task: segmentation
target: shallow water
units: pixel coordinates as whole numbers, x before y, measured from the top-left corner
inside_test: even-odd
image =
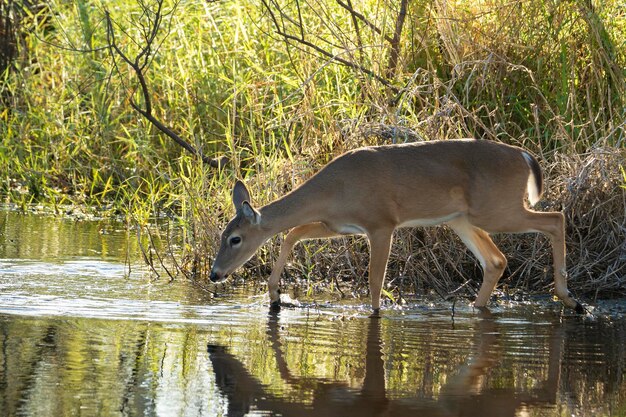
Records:
[[[626,416],[626,320],[599,312],[620,309],[620,303],[608,303],[585,318],[562,312],[557,304],[547,302],[501,306],[486,316],[466,306],[443,304],[415,302],[401,310],[386,308],[381,319],[369,319],[366,305],[337,303],[284,308],[278,315],[267,312],[267,297],[256,289],[230,289],[215,297],[186,282],[151,281],[134,265],[129,275],[126,263],[127,245],[133,245],[123,227],[111,222],[84,222],[0,212],[0,415],[5,416],[153,416],[499,416]]]

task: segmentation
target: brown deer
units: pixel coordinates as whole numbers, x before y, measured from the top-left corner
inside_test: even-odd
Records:
[[[564,216],[559,212],[538,212],[527,209],[524,200],[526,192],[531,205],[538,201],[543,190],[542,172],[536,159],[528,152],[517,147],[483,140],[459,139],[367,147],[346,152],[332,161],[308,180],[288,194],[257,210],[252,206],[249,191],[239,180],[233,188],[233,202],[237,213],[221,234],[221,244],[210,274],[212,282],[221,281],[247,261],[263,243],[276,234],[291,229],[283,241],[278,258],[268,282],[270,298],[273,307],[280,307],[279,280],[290,252],[298,241],[356,234],[367,235],[370,246],[369,283],[372,306],[376,315],[379,311],[380,297],[394,229],[401,227],[433,226],[445,224],[455,231],[479,261],[484,272],[483,282],[474,303],[475,307],[485,307],[506,265],[506,259],[490,238],[489,233],[511,233],[542,232],[550,238],[553,250],[555,292],[564,304],[580,313],[584,312],[584,307],[569,294],[566,283]]]

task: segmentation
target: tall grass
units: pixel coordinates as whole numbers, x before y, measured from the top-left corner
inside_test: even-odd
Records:
[[[23,12],[16,60],[1,76],[0,91],[4,106],[0,114],[0,192],[6,201],[23,205],[41,201],[62,210],[65,204],[79,204],[129,216],[142,226],[158,216],[172,216],[182,231],[182,251],[169,258],[184,275],[201,277],[209,266],[220,229],[232,213],[229,193],[235,178],[244,178],[253,190],[256,204],[267,203],[300,183],[336,155],[357,146],[419,138],[442,139],[471,136],[521,145],[538,154],[549,174],[546,206],[565,210],[570,222],[568,231],[574,267],[571,280],[581,291],[623,293],[625,227],[623,178],[625,105],[626,29],[623,5],[613,0],[598,3],[585,1],[454,1],[410,2],[399,39],[395,44],[400,2],[364,1],[353,4],[360,17],[333,1],[311,0],[297,2],[207,1],[164,2],[165,13],[146,74],[152,94],[155,116],[207,155],[226,155],[231,163],[222,170],[209,169],[187,154],[132,110],[129,99],[138,100],[136,79],[128,66],[114,66],[107,44],[104,15],[107,9],[115,23],[121,49],[132,52],[142,47],[142,26],[150,17],[135,1],[81,1],[71,2],[52,1]],[[470,258],[457,256],[462,247],[446,230],[400,232],[390,262],[388,294],[396,299],[403,290],[448,292],[459,287],[471,290],[481,273]],[[343,280],[365,282],[368,250],[362,239],[301,246],[289,274],[302,279],[309,290],[324,275],[341,288]],[[535,289],[545,285],[543,266],[550,264],[546,240],[529,236],[501,241],[510,257],[509,282]],[[249,264],[249,271],[264,274],[276,253],[268,246]],[[609,228],[578,222],[590,213],[595,220],[609,217]],[[601,182],[582,176],[584,170],[600,175]],[[597,243],[608,234],[611,247]],[[593,267],[580,267],[578,260]]]

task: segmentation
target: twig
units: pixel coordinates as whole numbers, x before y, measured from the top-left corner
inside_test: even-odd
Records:
[[[375,79],[396,94],[400,91],[398,87],[394,86],[388,79],[376,73],[370,69],[366,68],[360,64],[352,62],[340,57],[339,54],[334,54],[324,49],[305,38],[302,26],[300,24],[300,37],[292,35],[286,32],[283,25],[281,26],[276,15],[267,0],[262,0],[264,6],[268,12],[275,28],[276,33],[283,38],[286,42],[293,41],[313,50],[335,62],[359,71]],[[285,14],[281,12],[281,17],[285,17]]]
[[[348,12],[350,10],[353,23],[355,33],[357,40],[357,46],[359,54],[359,58],[361,65],[363,62],[363,44],[359,26],[358,20],[352,5],[351,0],[347,0],[347,6],[349,7]],[[339,0],[337,0],[338,4],[345,8],[345,5]]]
[[[149,258],[141,242],[141,227],[138,223],[137,228],[137,238],[138,244],[141,250],[146,265],[150,266],[151,270],[157,275],[157,279],[161,278],[159,274],[154,267],[151,257],[151,255]]]
[[[384,39],[389,43],[393,43],[393,38],[383,34],[380,28],[379,28],[365,17],[364,15],[354,10],[349,0],[347,4],[340,0],[336,0],[338,4],[349,12],[350,12],[353,18],[357,18],[379,35],[383,35]]]
[[[221,168],[228,162],[228,158],[224,157],[220,158],[211,158],[205,155],[189,143],[183,139],[170,128],[166,126],[153,115],[153,109],[150,92],[145,76],[144,71],[149,65],[150,60],[154,53],[153,46],[163,19],[162,6],[162,1],[159,0],[157,8],[151,23],[151,27],[145,28],[144,37],[145,45],[141,48],[139,53],[132,60],[118,47],[112,20],[109,12],[105,10],[105,16],[107,32],[107,41],[109,50],[116,70],[120,72],[117,63],[116,57],[118,57],[131,68],[137,77],[145,108],[138,105],[132,97],[134,92],[130,96],[130,104],[132,108],[140,114],[154,126],[191,154],[199,158],[205,163],[215,168]],[[144,6],[144,14],[147,14],[147,7]]]
[[[400,52],[400,40],[406,16],[407,10],[408,0],[402,0],[400,8],[396,22],[396,25],[393,39],[391,41],[391,49],[388,63],[387,74],[387,78],[392,79],[394,78],[397,68],[398,64],[398,60]]]
[[[165,265],[163,260],[158,251],[157,249],[156,251],[156,246],[153,239],[152,234],[148,228],[146,228],[151,247],[155,249],[155,253],[163,270],[166,272],[169,277],[171,283],[175,278],[175,277],[168,269]],[[152,266],[152,267],[154,271],[154,267]]]

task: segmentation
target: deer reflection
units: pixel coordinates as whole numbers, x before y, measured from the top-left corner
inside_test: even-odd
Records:
[[[436,417],[441,416],[462,416],[501,417],[517,415],[527,406],[555,403],[559,381],[563,332],[559,326],[551,337],[548,377],[541,388],[529,391],[518,391],[513,388],[483,388],[482,380],[498,360],[495,348],[498,341],[497,325],[487,312],[483,312],[477,330],[476,353],[467,365],[461,367],[442,389],[437,399],[420,397],[406,398],[388,398],[386,394],[384,364],[382,352],[381,319],[370,318],[368,326],[365,367],[365,376],[360,390],[351,389],[345,383],[319,378],[303,378],[295,376],[290,372],[283,354],[280,338],[278,313],[271,313],[268,321],[267,332],[280,375],[284,382],[295,389],[307,389],[313,392],[313,402],[309,404],[296,403],[273,392],[251,375],[242,363],[222,346],[209,345],[208,349],[218,388],[228,400],[227,417],[245,416],[251,409],[263,410],[286,416],[304,417],[309,416],[411,416],[420,415]]]

